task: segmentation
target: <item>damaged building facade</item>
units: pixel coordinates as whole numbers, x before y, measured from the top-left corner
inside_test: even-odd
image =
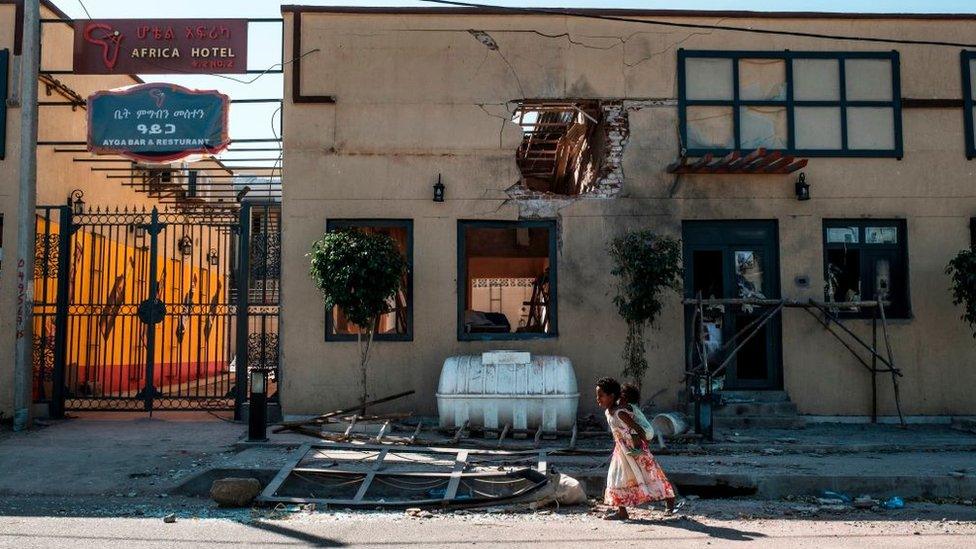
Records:
[[[976,53],[960,46],[976,37],[976,16],[855,15],[590,10],[547,14],[488,10],[301,7],[285,6],[285,71],[281,401],[285,414],[310,414],[347,405],[359,394],[358,352],[353,327],[336,311],[326,311],[309,276],[305,254],[324,231],[354,226],[393,235],[410,262],[410,274],[390,313],[381,319],[371,359],[370,392],[376,396],[415,389],[405,407],[421,414],[435,413],[438,378],[444,358],[502,348],[571,358],[581,389],[581,413],[596,411],[587,389],[598,377],[621,374],[626,326],[616,313],[608,241],[631,230],[648,229],[683,240],[686,297],[757,298],[851,302],[885,299],[892,350],[901,371],[901,407],[910,417],[976,414],[970,388],[976,386],[976,346],[949,294],[945,264],[970,242],[970,219],[976,216],[974,125]],[[743,347],[723,380],[724,388],[786,392],[802,415],[863,417],[871,414],[871,375],[809,314],[790,308]],[[647,338],[649,369],[643,388],[661,408],[679,405],[685,380],[687,308],[674,293]],[[756,318],[756,310],[711,308],[704,325],[714,346]],[[844,307],[844,325],[869,340],[872,328],[867,310]],[[878,384],[879,414],[895,414],[891,384]]]

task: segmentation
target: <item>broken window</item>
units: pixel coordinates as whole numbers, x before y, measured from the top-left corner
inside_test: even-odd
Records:
[[[824,222],[825,260],[825,300],[829,302],[851,302],[880,300],[891,302],[884,307],[888,318],[907,318],[909,314],[907,263],[904,220],[867,220],[847,221],[833,220]],[[840,311],[855,316],[871,317],[873,310],[863,310],[855,306]]]
[[[962,51],[962,73],[963,89],[966,150],[967,158],[971,159],[976,157],[976,51]]]
[[[513,121],[523,129],[523,140],[517,151],[516,158],[524,186],[531,191],[564,195],[579,195],[595,187],[603,168],[603,158],[607,153],[606,131],[602,109],[598,101],[571,101],[567,102],[521,102],[515,109]]]
[[[682,145],[688,156],[701,156],[707,153],[718,154],[762,148],[796,154],[828,156],[901,156],[900,103],[897,86],[898,53],[842,53],[691,51],[679,52],[679,102]]]
[[[459,339],[514,339],[556,336],[555,247],[555,223],[551,221],[460,221],[459,226],[459,266],[458,285]]]
[[[389,312],[379,317],[374,335],[374,340],[391,340],[408,341],[412,339],[412,281],[413,261],[412,220],[355,219],[334,219],[327,222],[327,231],[353,228],[369,233],[385,234],[393,238],[407,261],[407,271],[404,275],[400,290],[389,300],[388,307]],[[342,341],[355,340],[359,327],[347,319],[340,308],[335,307],[326,314],[326,341]]]

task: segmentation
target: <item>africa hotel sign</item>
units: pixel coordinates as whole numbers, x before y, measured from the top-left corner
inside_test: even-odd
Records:
[[[74,20],[74,46],[73,69],[75,74],[181,74],[244,73],[247,68],[247,21],[243,19],[98,19],[98,20]]]

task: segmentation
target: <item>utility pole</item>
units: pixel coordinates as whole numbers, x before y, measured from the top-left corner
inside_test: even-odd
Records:
[[[32,403],[31,383],[33,363],[33,288],[37,162],[36,155],[38,124],[38,111],[37,98],[40,44],[40,13],[39,0],[23,0],[23,35],[20,82],[21,112],[18,215],[17,220],[17,303],[14,381],[14,416],[13,427],[16,432],[25,429],[30,425],[30,410]]]

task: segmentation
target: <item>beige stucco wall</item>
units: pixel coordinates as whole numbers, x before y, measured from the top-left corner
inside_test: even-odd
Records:
[[[906,413],[919,415],[974,414],[976,407],[970,394],[976,383],[976,346],[949,298],[943,268],[951,256],[968,244],[968,218],[976,212],[976,163],[965,160],[961,109],[904,109],[904,160],[813,158],[805,170],[814,199],[799,203],[793,196],[794,176],[683,176],[678,184],[664,169],[678,155],[676,106],[640,100],[676,99],[676,49],[881,51],[896,48],[900,53],[903,98],[960,98],[959,48],[842,42],[714,31],[699,31],[554,16],[303,14],[302,49],[311,52],[302,62],[302,93],[336,96],[336,104],[292,104],[290,66],[286,66],[284,119],[283,282],[283,404],[287,414],[313,413],[354,402],[358,394],[356,343],[325,342],[322,302],[308,277],[305,254],[330,217],[409,218],[414,220],[414,341],[377,343],[372,354],[371,392],[377,396],[413,388],[417,395],[395,407],[434,414],[434,393],[442,361],[449,355],[501,348],[564,355],[573,360],[582,391],[582,412],[595,410],[588,389],[598,376],[619,374],[625,326],[614,313],[606,243],[614,236],[641,227],[678,235],[682,219],[775,219],[779,222],[782,294],[792,299],[822,298],[823,276],[821,222],[825,218],[892,217],[907,218],[912,320],[892,322],[891,334],[897,366],[903,369],[902,400]],[[559,338],[533,341],[459,342],[456,336],[456,224],[458,219],[516,219],[520,212],[503,191],[519,179],[514,154],[522,134],[509,120],[507,103],[518,98],[623,98],[629,107],[630,139],[624,153],[624,189],[618,199],[579,199],[559,209],[558,302]],[[870,378],[846,351],[801,310],[786,312],[783,321],[783,384],[803,414],[865,415],[870,411]],[[784,19],[722,18],[723,25],[866,36],[971,42],[976,21]],[[666,388],[658,404],[676,404],[684,367],[682,311],[674,295],[648,342],[650,369],[644,386],[648,394]],[[880,413],[894,414],[890,383],[880,380]],[[501,48],[491,52],[468,33],[468,29],[486,29]],[[431,187],[440,172],[447,187],[446,203],[431,202]],[[808,289],[793,285],[797,274],[811,277]],[[851,320],[848,324],[869,337],[869,324]],[[719,17],[699,17],[679,21],[716,24]],[[286,34],[292,30],[291,13],[286,13]]]

